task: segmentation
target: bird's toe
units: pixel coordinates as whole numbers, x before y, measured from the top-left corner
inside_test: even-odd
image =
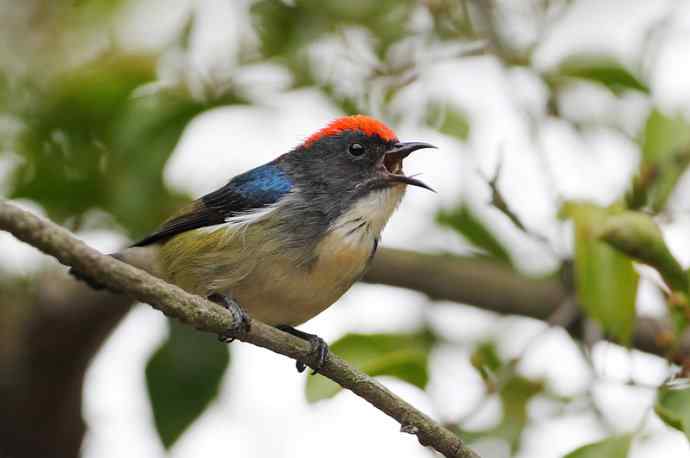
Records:
[[[326,342],[317,335],[298,330],[289,325],[278,325],[277,328],[290,334],[305,340],[309,342],[311,347],[307,356],[302,360],[296,360],[296,367],[299,373],[303,372],[309,365],[313,370],[312,375],[318,373],[319,371],[325,364],[329,353],[329,348]]]
[[[312,335],[308,340],[309,340],[311,347],[308,358],[309,362],[311,362],[312,371],[312,375],[317,374],[325,364],[329,351],[328,344],[323,339],[316,335]],[[298,372],[302,372],[307,368],[305,362],[297,360],[296,365]]]
[[[238,336],[245,335],[250,332],[251,326],[251,320],[248,314],[240,304],[228,297],[217,293],[214,293],[208,296],[208,300],[217,303],[227,309],[233,315],[233,324],[231,328],[218,336],[219,340],[224,343],[229,343],[235,340]]]

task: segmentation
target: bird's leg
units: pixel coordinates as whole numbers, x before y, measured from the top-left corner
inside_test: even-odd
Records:
[[[314,362],[312,375],[318,373],[325,363],[329,350],[327,343],[321,338],[319,336],[301,331],[289,325],[278,325],[277,328],[292,335],[303,339],[309,342],[311,346],[310,355],[310,360]],[[296,365],[297,370],[301,373],[306,369],[305,361],[297,360]]]
[[[219,293],[213,293],[207,297],[207,299],[220,305],[227,309],[233,315],[234,323],[233,327],[218,336],[219,340],[224,343],[228,343],[233,341],[238,333],[248,333],[250,329],[250,318],[246,311],[233,299]]]

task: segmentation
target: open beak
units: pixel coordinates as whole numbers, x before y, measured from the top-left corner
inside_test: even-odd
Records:
[[[394,145],[394,147],[385,153],[383,161],[387,173],[386,180],[390,183],[402,183],[413,186],[421,187],[435,192],[435,190],[423,182],[414,178],[404,175],[402,171],[402,160],[416,150],[436,147],[430,144],[422,142],[406,142]]]
[[[393,148],[386,153],[387,155],[392,154],[400,155],[401,159],[406,157],[413,152],[420,149],[435,148],[435,146],[424,142],[405,142],[396,144]]]

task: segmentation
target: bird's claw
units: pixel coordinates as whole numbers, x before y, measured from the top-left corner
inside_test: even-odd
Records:
[[[231,310],[235,324],[229,329],[218,336],[218,341],[225,343],[230,343],[234,341],[237,336],[248,334],[251,328],[249,316],[242,308],[239,312],[236,316],[235,311]]]
[[[328,345],[323,339],[316,335],[312,335],[308,340],[311,346],[308,359],[313,361],[312,371],[311,375],[317,374],[325,363],[328,355],[329,349]],[[302,360],[297,360],[296,365],[297,371],[301,373],[306,369],[306,365]]]
[[[236,337],[240,335],[245,335],[250,331],[251,327],[250,317],[240,304],[228,297],[217,293],[214,293],[208,296],[208,300],[217,303],[227,309],[233,315],[233,326],[218,336],[218,341],[225,343],[229,343],[235,340]]]
[[[326,342],[317,335],[304,332],[287,325],[279,325],[277,328],[297,337],[301,338],[309,342],[311,347],[309,353],[305,359],[296,361],[296,368],[298,372],[305,372],[304,371],[308,365],[313,368],[312,375],[317,374],[326,362],[329,352],[329,348]]]

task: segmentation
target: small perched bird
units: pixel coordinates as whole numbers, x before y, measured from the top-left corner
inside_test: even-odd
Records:
[[[339,299],[364,273],[377,248],[382,230],[401,200],[407,185],[431,189],[425,183],[403,174],[402,161],[413,151],[434,146],[420,142],[400,142],[392,130],[376,119],[361,115],[338,118],[309,137],[300,145],[272,161],[234,177],[226,185],[198,199],[162,225],[160,229],[113,256],[122,261],[143,269],[188,291],[208,298],[228,308],[235,316],[239,327],[228,331],[227,338],[249,330],[247,314],[311,342],[315,372],[325,362],[328,346],[317,336],[293,328],[317,315]],[[300,372],[306,367],[303,361],[297,363]]]

